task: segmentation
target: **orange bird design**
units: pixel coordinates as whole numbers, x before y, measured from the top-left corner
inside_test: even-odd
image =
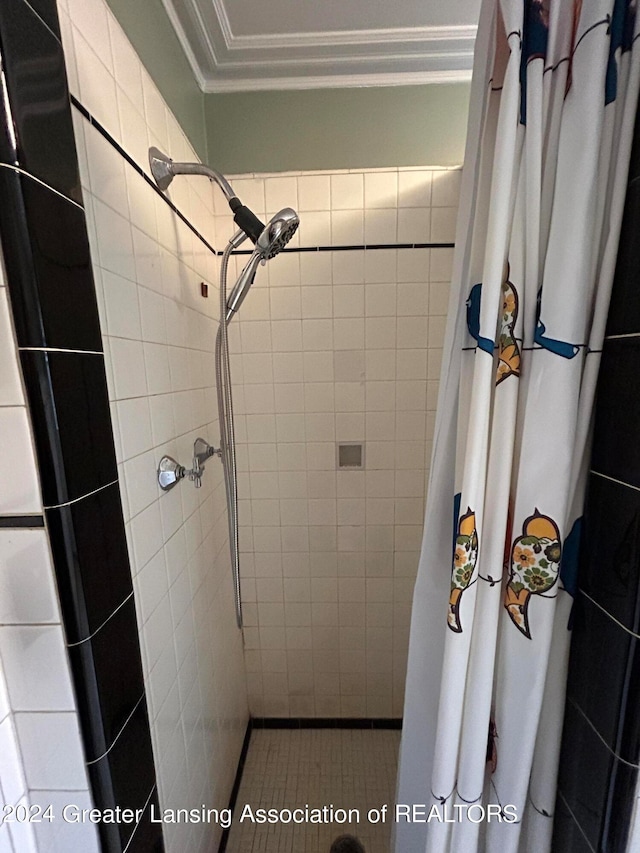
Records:
[[[449,602],[448,625],[451,630],[456,633],[462,633],[459,611],[461,597],[465,590],[471,585],[477,560],[478,548],[478,538],[476,528],[475,514],[469,507],[466,513],[460,517],[455,542],[451,580],[451,589]]]
[[[515,325],[518,315],[519,306],[517,290],[509,280],[509,266],[507,263],[502,286],[502,301],[500,317],[500,328],[498,340],[498,360],[496,372],[496,386],[511,376],[520,377],[521,358],[520,349],[515,336]]]
[[[547,593],[557,582],[562,551],[559,530],[555,522],[535,509],[533,514],[524,521],[523,528],[523,535],[515,539],[511,552],[510,578],[506,587],[504,605],[512,622],[525,637],[531,640],[528,612],[531,596]]]

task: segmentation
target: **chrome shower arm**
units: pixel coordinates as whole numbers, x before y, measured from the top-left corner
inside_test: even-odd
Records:
[[[205,176],[217,184],[229,202],[237,197],[230,184],[220,172],[204,164],[198,163],[176,162],[155,147],[150,147],[149,152],[149,161],[152,174],[158,186],[162,191],[166,190],[175,176],[179,174]]]
[[[172,161],[171,167],[173,175],[181,174],[206,176],[220,188],[228,201],[237,196],[227,179],[218,171],[204,164],[198,164]]]

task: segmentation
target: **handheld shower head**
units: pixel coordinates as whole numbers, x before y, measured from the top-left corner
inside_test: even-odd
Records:
[[[227,321],[237,311],[254,280],[259,262],[263,263],[279,254],[294,235],[299,225],[299,217],[293,209],[285,208],[280,211],[265,225],[235,194],[230,184],[221,173],[204,164],[176,162],[155,147],[150,147],[149,152],[149,162],[151,171],[158,187],[163,192],[167,190],[175,176],[181,174],[206,176],[218,185],[224,194],[234,215],[234,220],[241,230],[231,241],[236,249],[245,238],[243,234],[250,238],[255,245],[254,251],[239,277],[227,302]]]
[[[290,208],[285,208],[277,213],[265,226],[256,241],[254,250],[239,277],[227,301],[227,323],[231,320],[234,313],[238,310],[255,279],[258,265],[274,257],[281,252],[294,235],[299,225],[299,218],[296,212]]]
[[[256,241],[256,250],[260,251],[264,260],[269,260],[280,252],[292,238],[297,230],[300,221],[297,213],[292,208],[285,208],[280,211],[269,221]]]

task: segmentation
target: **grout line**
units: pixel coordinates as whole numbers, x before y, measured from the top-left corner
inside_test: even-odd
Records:
[[[73,500],[56,505],[49,505],[43,508],[46,510],[58,509],[70,506],[98,493],[118,483],[120,479],[116,478],[116,479]]]
[[[132,842],[136,832],[141,822],[138,822],[135,827],[126,846],[123,850],[123,853],[127,853]],[[146,810],[149,803],[157,787],[155,783],[144,805],[143,810],[143,815]]]
[[[625,632],[635,639],[640,639],[640,634],[634,632],[617,619],[587,593],[580,588],[579,592],[616,624]]]
[[[80,204],[66,195],[35,176],[22,168],[14,165],[4,163],[0,163],[0,167],[1,167],[22,175],[37,183],[65,200],[75,206],[84,213],[84,207]]]
[[[29,788],[29,793],[48,793],[52,790],[55,790],[56,793],[62,792],[63,793],[90,793],[89,789],[87,787],[83,788],[59,788],[53,789],[43,788]]]
[[[65,644],[68,649],[80,646],[94,638],[119,610],[124,607],[134,594],[133,589],[126,598],[121,603],[97,629],[84,639],[76,642]]]
[[[591,469],[590,472],[593,475],[607,480],[626,487],[636,491],[640,491],[640,487],[634,485],[620,480],[616,478],[612,477]]]
[[[605,336],[604,340],[607,341],[636,338],[640,337],[640,332],[636,333],[628,333],[611,335]]]
[[[103,351],[83,350],[69,349],[65,348],[43,347],[18,347],[19,352],[42,352],[46,353],[50,352],[55,353],[86,354],[104,356]]]
[[[618,761],[622,764],[635,770],[640,769],[640,765],[628,761],[616,753],[610,746],[594,725],[586,714],[581,708],[571,697],[567,697],[567,700],[580,715],[598,738],[610,754]]]
[[[558,789],[557,794],[562,800],[566,808],[575,824],[583,837],[591,852],[592,853],[596,853],[582,827],[578,821],[573,811],[570,807],[560,789]]]
[[[62,47],[60,36],[53,30],[36,10],[33,6],[31,0],[24,0],[25,4],[28,6],[31,11],[41,22],[44,26],[49,32],[56,40],[61,47]]]
[[[97,763],[105,758],[115,746],[119,738],[127,726],[132,717],[145,697],[145,690],[143,686],[143,692],[113,740],[110,746],[102,755],[95,759],[85,762],[87,767],[88,767]]]
[[[606,335],[604,339],[605,341],[622,339],[635,338],[640,337],[640,331],[635,333],[625,333],[609,335]]]

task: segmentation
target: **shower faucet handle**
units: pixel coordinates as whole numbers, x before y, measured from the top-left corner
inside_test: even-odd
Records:
[[[158,484],[163,491],[170,491],[178,482],[186,477],[193,482],[196,488],[200,488],[202,484],[202,476],[204,472],[206,460],[215,455],[222,457],[221,449],[217,449],[201,438],[197,438],[194,443],[194,451],[192,469],[187,469],[170,456],[164,456],[160,461],[157,472]]]
[[[179,481],[185,477],[186,472],[184,467],[179,464],[176,460],[169,456],[164,456],[160,461],[157,471],[158,484],[163,491],[168,491],[174,487]]]
[[[193,467],[191,471],[187,472],[189,479],[193,481],[196,488],[200,488],[202,484],[202,476],[204,472],[205,464],[206,460],[215,455],[221,456],[221,449],[217,449],[198,436],[194,443]]]
[[[194,449],[193,466],[194,470],[199,470],[204,468],[205,461],[215,455],[221,456],[221,450],[211,445],[199,436],[194,443]]]

